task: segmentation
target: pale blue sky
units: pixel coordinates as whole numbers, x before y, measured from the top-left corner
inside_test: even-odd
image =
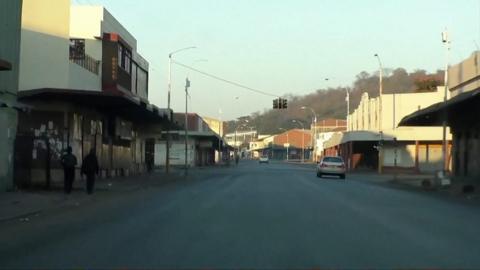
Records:
[[[385,67],[390,68],[403,67],[410,71],[421,69],[433,71],[444,67],[445,56],[440,33],[448,26],[452,40],[451,63],[456,63],[469,56],[480,42],[480,0],[392,0],[388,1],[370,0],[215,0],[169,0],[71,0],[75,4],[102,4],[137,38],[139,51],[150,63],[150,102],[166,108],[168,60],[168,53],[177,49],[196,45],[198,49],[181,52],[174,57],[179,61],[197,68],[246,85],[281,95],[288,93],[306,94],[326,86],[350,85],[360,71],[374,72],[378,67],[374,54],[379,52]],[[202,76],[176,66],[173,70],[172,108],[176,111],[184,111],[184,94],[183,87],[185,76],[189,75],[192,85],[191,90],[190,110],[206,116],[220,117],[224,120],[271,108],[272,98],[249,92]],[[207,59],[209,62],[195,62],[199,59]],[[326,82],[325,77],[335,78]]]

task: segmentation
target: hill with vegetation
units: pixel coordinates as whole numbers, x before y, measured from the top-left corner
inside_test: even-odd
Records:
[[[345,119],[347,114],[346,95],[347,91],[350,92],[350,110],[352,111],[358,106],[362,94],[367,92],[371,98],[378,96],[379,88],[379,77],[378,73],[371,74],[364,71],[357,75],[351,87],[340,87],[324,89],[319,89],[312,93],[303,96],[295,95],[287,95],[288,103],[288,109],[280,110],[269,109],[262,112],[255,112],[248,116],[242,117],[236,120],[248,119],[250,126],[254,127],[261,134],[275,134],[280,132],[279,127],[290,129],[299,127],[297,123],[292,123],[291,119],[296,119],[305,123],[305,128],[309,128],[312,120],[312,115],[310,111],[301,110],[301,106],[307,106],[315,110],[318,120],[330,118]],[[429,73],[424,70],[417,70],[410,73],[402,68],[384,70],[383,83],[384,94],[395,93],[409,93],[416,92],[435,91],[436,87],[443,84],[444,71],[439,70],[435,73]],[[235,125],[235,121],[231,121],[227,123],[227,132],[233,132]]]

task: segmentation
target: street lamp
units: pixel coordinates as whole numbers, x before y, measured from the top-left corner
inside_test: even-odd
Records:
[[[185,140],[185,176],[189,175],[188,174],[188,89],[190,86],[190,82],[187,76],[185,83],[185,128],[184,132]]]
[[[382,126],[382,104],[383,84],[383,67],[382,62],[379,55],[375,54],[374,56],[377,58],[379,66],[379,117],[378,115],[379,123],[379,133],[383,133]],[[379,149],[379,154],[378,171],[381,175],[382,172],[383,162],[383,147]]]
[[[447,147],[448,147],[447,142],[447,109],[446,104],[448,97],[448,76],[449,60],[449,56],[451,47],[451,43],[446,29],[442,34],[442,41],[445,46],[446,54],[444,78],[444,99],[443,120],[442,124],[443,132],[442,136],[443,142],[442,148],[443,174],[443,178],[446,179],[446,174],[448,170]]]
[[[304,142],[304,124],[301,122],[294,119],[295,120],[292,120],[293,123],[297,123],[301,125],[302,127],[302,155],[301,162],[304,163],[304,151],[305,147]]]
[[[242,127],[246,127],[247,125],[245,124],[250,122],[249,121],[248,119],[244,119],[243,122],[245,123],[241,123],[242,121],[237,121],[236,128],[235,126],[234,141],[234,146],[235,152],[234,150],[235,155],[236,155],[239,149],[238,150],[237,143],[237,134],[238,128]],[[238,122],[240,122],[241,124],[240,126]]]
[[[253,159],[253,153],[251,147],[251,145],[253,141],[253,137],[256,132],[253,132],[253,130],[255,127],[253,126],[248,127],[250,128],[250,132],[249,147],[248,145],[250,152],[250,159]]]
[[[346,119],[347,123],[346,122],[347,128],[346,130],[349,131],[349,127],[350,121],[349,122],[350,106],[350,94],[348,88],[346,90],[346,99],[345,99],[347,107],[347,115]]]
[[[283,128],[278,128],[279,130],[283,130],[286,134],[287,139],[286,156],[286,160],[288,163],[289,159],[289,145],[290,147],[289,141],[289,137],[288,130],[287,130]]]
[[[317,117],[316,113],[311,107],[303,106],[300,108],[303,110],[309,109],[313,114],[314,116],[312,123],[313,127],[313,137],[311,141],[312,141],[312,152],[313,150],[312,161],[315,162],[316,160],[316,131]]]
[[[347,107],[347,115],[346,119],[347,123],[346,124],[347,128],[347,132],[349,130],[350,120],[349,122],[350,106],[350,93],[347,87],[346,90],[346,97],[345,99]],[[327,78],[323,79],[326,81],[330,81],[332,79],[336,79],[334,78]],[[375,54],[375,57],[378,57],[378,54]],[[380,72],[383,73],[383,71]],[[383,82],[379,83],[382,84],[382,83]]]
[[[197,47],[193,46],[189,46],[191,47],[187,47],[176,50],[168,54],[169,60],[169,64],[168,73],[169,71],[168,80],[168,88],[167,107],[169,114],[170,112],[171,105],[171,101],[172,77],[172,72],[171,68],[173,59],[172,60],[173,55],[179,52],[190,49],[194,49]],[[168,174],[170,170],[170,127],[171,126],[167,125],[168,126],[166,142],[166,159],[165,163],[166,167],[166,173]],[[171,114],[170,117],[171,118]]]

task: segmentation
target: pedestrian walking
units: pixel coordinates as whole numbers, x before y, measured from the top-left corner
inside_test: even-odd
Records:
[[[73,184],[75,177],[75,167],[77,164],[77,158],[72,153],[72,149],[69,145],[66,149],[66,153],[61,157],[61,161],[64,171],[64,190],[66,194],[70,194],[72,190]]]
[[[91,149],[88,155],[83,159],[82,164],[81,173],[82,175],[86,175],[86,186],[87,192],[88,194],[92,194],[93,192],[95,180],[95,175],[98,175],[99,171],[99,167],[95,149]]]
[[[146,160],[147,172],[150,173],[153,171],[154,165],[154,158],[152,154],[150,153],[148,154],[147,155]]]

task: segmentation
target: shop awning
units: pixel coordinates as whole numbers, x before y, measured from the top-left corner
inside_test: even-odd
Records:
[[[171,115],[167,109],[161,109],[152,104],[137,98],[118,92],[89,91],[85,90],[57,89],[46,88],[40,89],[21,91],[18,92],[18,99],[23,102],[27,103],[33,101],[61,101],[92,108],[99,111],[107,113],[111,113],[130,120],[138,122],[167,122]]]
[[[437,103],[430,106],[426,108],[413,113],[403,118],[399,124],[399,126],[438,126],[442,125],[444,112],[446,113],[448,123],[452,114],[459,110],[464,109],[470,110],[473,115],[474,111],[471,110],[479,110],[480,104],[480,89],[476,90],[467,92],[458,95],[444,102]]]
[[[212,131],[188,131],[188,135],[189,137],[203,139],[210,140],[216,144],[214,148],[218,148],[218,143],[224,142],[223,144],[223,148],[227,148],[232,149],[234,148],[225,143],[223,138],[221,137],[216,133]],[[172,135],[176,134],[174,135],[182,136],[185,134],[185,130],[173,130],[169,132]],[[163,130],[162,134],[167,134],[167,132]]]
[[[327,148],[333,147],[342,144],[350,142],[367,142],[365,141],[373,142],[377,142],[381,140],[386,141],[392,141],[396,138],[387,134],[382,134],[378,132],[368,131],[350,131],[348,132],[337,132],[328,140],[324,143],[324,147]]]
[[[0,107],[6,107],[13,108],[20,111],[27,111],[31,109],[32,107],[26,104],[21,103],[17,101],[9,101],[1,100],[0,98]]]

